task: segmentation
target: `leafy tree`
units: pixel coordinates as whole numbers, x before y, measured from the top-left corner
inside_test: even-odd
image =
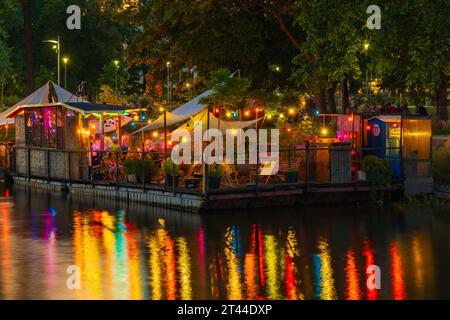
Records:
[[[128,100],[122,97],[116,95],[113,88],[110,86],[106,84],[105,84],[101,86],[99,96],[99,102],[101,103],[115,105],[123,106],[127,106],[132,105]]]
[[[115,88],[116,82],[115,84],[116,78],[116,69],[117,71],[117,85],[119,94],[125,92],[129,87],[128,82],[129,84],[130,75],[126,69],[119,64],[117,68],[113,61],[109,63],[104,65],[97,82],[101,85],[105,84],[112,88]]]
[[[416,1],[410,0],[390,0],[384,2],[382,10],[383,14],[382,30],[374,34],[373,43],[372,58],[377,61],[377,75],[381,80],[381,87],[396,93],[402,93],[411,97],[415,103],[422,103],[426,97],[432,97],[436,103],[438,117],[441,121],[448,119],[447,102],[447,94],[450,71],[450,23],[449,19],[450,11],[450,2],[443,0],[420,0]]]
[[[337,87],[350,73],[354,77],[359,77],[361,73],[360,66],[360,54],[363,49],[363,35],[361,30],[364,8],[355,0],[341,0],[333,1],[313,0],[301,4],[297,24],[306,31],[307,36],[300,49],[300,53],[296,56],[293,62],[297,66],[293,73],[293,78],[302,83],[311,91],[318,94],[317,103],[319,108],[326,113],[325,93],[328,89],[331,111],[336,113],[336,107],[334,103],[334,93]]]
[[[0,26],[0,80],[1,92],[0,107],[4,107],[4,88],[5,82],[8,78],[11,72],[12,63],[11,58],[12,53],[10,48],[6,45],[5,41],[6,35],[3,29]]]
[[[207,83],[209,88],[210,88],[215,92],[204,98],[199,102],[214,105],[218,105],[224,107],[236,107],[243,108],[245,105],[248,97],[250,82],[247,78],[243,78],[232,75],[228,69],[221,69],[211,73],[211,79]]]

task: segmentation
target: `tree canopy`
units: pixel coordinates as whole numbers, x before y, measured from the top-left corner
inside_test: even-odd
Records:
[[[140,97],[153,104],[173,106],[182,103],[207,89],[219,85],[210,83],[212,73],[225,69],[246,79],[244,85],[247,95],[269,104],[277,104],[272,109],[281,108],[280,93],[285,96],[307,94],[314,97],[313,102],[319,110],[336,112],[336,95],[344,112],[349,103],[349,94],[363,97],[365,88],[374,85],[394,98],[400,95],[416,104],[424,103],[426,99],[437,106],[437,114],[440,119],[448,119],[447,97],[450,68],[449,63],[450,25],[450,2],[446,0],[387,0],[380,4],[382,16],[381,30],[370,30],[366,27],[367,9],[372,1],[340,0],[228,0],[224,1],[204,0],[92,0],[24,0],[20,1],[3,0],[0,5],[0,73],[5,81],[4,92],[7,97],[20,97],[49,79],[56,80],[56,54],[51,45],[42,41],[61,37],[61,56],[67,58],[67,89],[74,92],[76,82],[84,80],[89,82],[89,94],[92,100],[99,100],[102,84],[114,89],[113,93],[131,101]],[[82,13],[82,30],[69,30],[66,26],[66,7],[74,4],[80,6]],[[117,92],[115,92],[115,60],[119,61]],[[14,52],[14,59],[6,59],[6,52]],[[60,76],[64,79],[64,66]]]

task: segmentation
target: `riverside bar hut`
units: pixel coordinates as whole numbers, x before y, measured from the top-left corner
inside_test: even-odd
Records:
[[[432,125],[430,117],[395,115],[381,115],[366,120],[366,134],[365,143],[367,150],[365,155],[374,155],[389,161],[391,173],[394,177],[431,177],[431,149]]]
[[[130,108],[99,104],[94,104],[79,98],[53,83],[49,82],[32,94],[11,108],[5,116],[14,119],[15,133],[15,170],[17,175],[21,176],[59,180],[89,180],[89,170],[92,145],[92,141],[99,140],[99,146],[98,151],[103,151],[106,131],[111,131],[109,127],[113,126],[114,133],[118,135],[120,142],[120,128],[123,115]],[[92,123],[98,124],[95,129]]]

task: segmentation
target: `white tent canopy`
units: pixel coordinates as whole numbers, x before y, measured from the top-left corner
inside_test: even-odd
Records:
[[[224,134],[226,134],[226,130],[243,129],[253,125],[263,118],[260,118],[248,121],[230,121],[220,120],[211,113],[210,112],[209,125],[209,129],[219,129]],[[208,123],[207,114],[208,110],[204,109],[178,128],[173,131],[180,129],[186,129],[192,131],[197,124],[197,127],[200,122],[202,127],[202,132],[205,132],[208,127],[207,121]],[[159,134],[158,136],[158,140],[161,141],[163,140],[163,135]],[[168,139],[170,140],[171,135],[173,132],[167,134]],[[152,139],[155,140],[155,138]]]
[[[201,99],[210,95],[215,91],[212,90],[207,90],[198,96],[177,108],[170,112],[166,112],[166,126],[170,126],[179,123],[188,119],[194,115],[205,109],[204,105],[200,104]],[[164,127],[164,115],[162,115],[152,123],[137,131],[132,134],[140,133],[142,129],[144,132],[157,129]]]
[[[61,102],[65,103],[70,102],[89,102],[82,99],[73,94],[51,81],[47,82],[47,83],[25,98],[11,107],[1,113],[0,114],[0,125],[10,124],[14,124],[14,119],[5,117],[6,114],[9,114],[20,107],[24,106],[35,105],[41,105],[56,102]],[[51,86],[54,90],[55,96],[52,95]],[[51,100],[53,100],[49,102],[49,95]]]
[[[263,118],[260,118],[248,121],[230,121],[220,120],[210,112],[209,119],[209,128],[220,129],[225,134],[227,129],[243,129],[250,126],[254,124]],[[208,127],[207,110],[205,109],[193,117],[187,122],[178,128],[189,129],[194,128],[195,123],[201,122],[203,133]]]

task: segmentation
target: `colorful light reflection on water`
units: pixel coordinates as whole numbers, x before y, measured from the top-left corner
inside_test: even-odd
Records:
[[[273,216],[273,211],[198,216],[148,207],[127,208],[61,197],[16,190],[13,194],[7,193],[0,201],[0,298],[5,299],[218,299],[350,299],[395,299],[450,298],[449,258],[450,240],[450,217],[446,213],[409,209],[399,206],[386,209],[359,209],[355,207],[301,209],[302,212],[288,211]],[[368,289],[366,268],[373,263],[381,267],[381,290]],[[76,264],[81,270],[81,290],[71,290],[66,287],[67,267]]]

